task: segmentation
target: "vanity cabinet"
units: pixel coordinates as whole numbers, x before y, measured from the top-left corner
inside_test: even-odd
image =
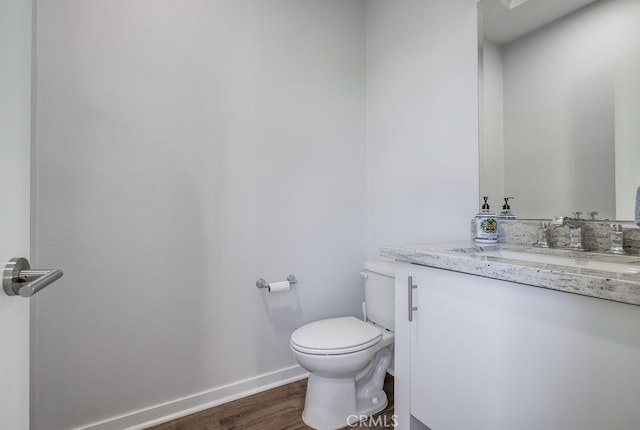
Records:
[[[399,429],[464,430],[637,430],[640,426],[640,307],[477,276],[402,262],[397,262],[396,280],[395,409]],[[409,289],[415,309],[409,322]],[[412,277],[415,288],[409,288],[408,277]]]

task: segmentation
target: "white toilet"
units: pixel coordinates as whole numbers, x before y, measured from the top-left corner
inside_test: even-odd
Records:
[[[292,332],[290,346],[297,361],[309,374],[303,417],[305,424],[319,430],[332,430],[345,427],[384,409],[387,404],[387,397],[383,389],[384,378],[393,361],[394,323],[394,264],[389,261],[369,261],[364,264],[365,292],[365,302],[363,306],[365,321],[352,317],[332,318],[309,323]]]

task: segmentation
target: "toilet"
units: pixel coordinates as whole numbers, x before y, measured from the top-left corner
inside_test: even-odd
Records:
[[[345,427],[382,410],[387,406],[387,397],[383,389],[384,379],[388,370],[392,374],[394,331],[394,264],[390,261],[366,261],[362,275],[364,279],[365,301],[363,305],[364,321],[351,316],[326,319],[309,323],[295,330],[291,335],[290,347],[297,362],[309,372],[305,402],[302,418],[305,424],[317,430],[332,430]]]

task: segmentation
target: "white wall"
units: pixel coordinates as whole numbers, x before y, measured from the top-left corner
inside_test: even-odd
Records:
[[[478,200],[477,107],[477,33],[475,0],[428,2],[421,0],[291,0],[99,2],[60,0],[39,5],[38,158],[38,260],[44,265],[66,269],[59,292],[37,296],[36,373],[36,429],[54,430],[82,425],[205,391],[222,392],[250,380],[279,382],[296,370],[287,345],[292,329],[312,319],[359,313],[363,285],[357,273],[365,257],[376,257],[382,243],[465,239]],[[268,298],[253,285],[257,278],[280,279],[292,272],[300,281],[292,293]],[[123,428],[121,419],[92,428]]]
[[[3,193],[0,202],[0,270],[12,257],[29,257],[29,219],[30,157],[31,123],[31,76],[32,2],[20,0],[1,0],[0,5],[0,184]],[[4,429],[29,429],[29,357],[30,301],[19,296],[8,297],[0,286],[0,426]]]
[[[518,198],[514,205],[522,213],[534,218],[547,218],[553,215],[569,215],[574,211],[599,211],[599,217],[615,218],[614,147],[614,60],[640,50],[640,3],[636,0],[612,0],[594,3],[584,9],[504,47],[505,175],[505,192]]]
[[[367,131],[369,256],[375,256],[382,244],[416,242],[430,242],[470,238],[469,221],[478,210],[478,126],[477,69],[477,13],[475,0],[455,0],[443,2],[426,2],[422,0],[369,0],[367,5]]]
[[[433,2],[421,0],[369,0],[367,6],[367,126],[369,255],[376,255],[380,246],[384,244],[464,240],[470,237],[470,220],[477,211],[478,191],[478,62],[477,12],[475,0],[454,0]],[[394,406],[396,415],[401,416],[400,429],[408,425],[402,418],[409,416],[409,397],[404,395],[407,380],[400,378],[395,381],[397,389]],[[421,427],[416,421],[412,426]]]
[[[63,268],[65,276],[58,286],[36,296],[35,375],[35,429],[42,430],[68,429],[203,392],[267,375],[258,384],[301,373],[288,349],[289,336],[295,328],[311,320],[340,315],[359,315],[363,292],[359,271],[366,256],[365,90],[364,5],[362,0],[110,1],[61,0],[40,2],[38,11],[37,236],[37,261],[40,266]],[[282,280],[291,272],[300,280],[292,292],[270,297],[254,286],[257,279]]]

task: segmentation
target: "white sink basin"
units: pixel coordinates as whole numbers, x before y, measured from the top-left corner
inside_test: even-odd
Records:
[[[490,257],[513,260],[524,261],[564,266],[621,273],[634,274],[640,273],[640,260],[637,262],[619,262],[596,260],[592,258],[587,254],[580,258],[575,258],[571,256],[567,256],[548,254],[543,254],[523,252],[501,249],[493,250],[481,250],[474,254]]]

